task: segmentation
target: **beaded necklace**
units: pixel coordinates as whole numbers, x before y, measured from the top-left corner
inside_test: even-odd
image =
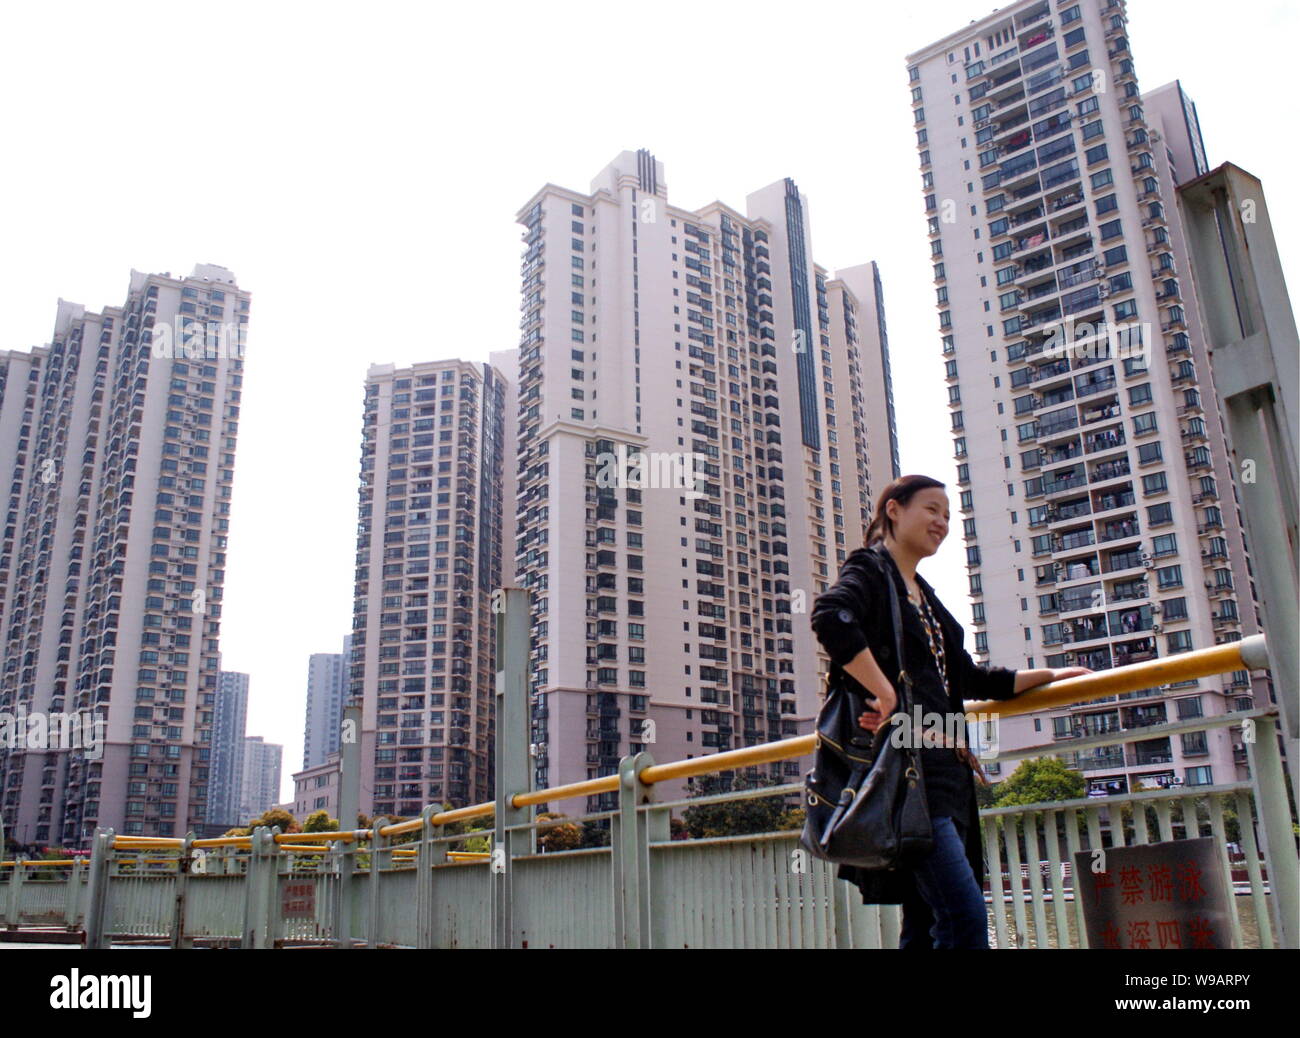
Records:
[[[950,695],[946,667],[946,662],[941,634],[928,602],[922,592],[919,602],[909,591],[908,600],[917,610],[920,615],[930,648],[938,667],[946,694]]]

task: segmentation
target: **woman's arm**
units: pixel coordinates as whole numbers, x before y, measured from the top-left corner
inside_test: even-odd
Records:
[[[1071,667],[1073,668],[1020,670],[1016,672],[1014,689],[1016,694],[1053,682],[1094,672],[1089,669],[1081,667]]]
[[[892,684],[880,668],[869,648],[865,648],[852,660],[843,666],[844,670],[875,697],[875,708],[867,704],[866,711],[859,719],[862,727],[874,732],[897,708],[897,694]]]
[[[810,625],[833,663],[839,666],[875,699],[875,709],[868,708],[859,720],[864,728],[874,732],[897,707],[897,695],[891,683],[880,668],[868,645],[867,630],[876,628],[880,621],[880,576],[866,563],[851,559],[841,573],[839,580],[815,600]]]

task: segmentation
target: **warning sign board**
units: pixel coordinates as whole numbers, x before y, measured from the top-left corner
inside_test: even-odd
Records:
[[[1075,852],[1076,897],[1082,898],[1087,938],[1090,948],[1165,950],[1169,949],[1233,948],[1224,875],[1213,837]]]

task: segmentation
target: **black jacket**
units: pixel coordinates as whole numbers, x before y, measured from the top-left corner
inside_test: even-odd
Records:
[[[896,686],[899,672],[888,600],[884,596],[891,591],[899,597],[900,616],[905,607],[907,590],[902,576],[885,546],[880,542],[870,548],[858,549],[847,557],[836,583],[815,599],[811,619],[813,629],[831,659],[828,688],[843,684],[856,692],[869,694],[842,668],[868,647],[885,676]],[[961,713],[965,701],[1013,699],[1016,670],[976,664],[964,647],[964,630],[941,603],[929,584],[917,573],[916,580],[942,630],[949,677],[951,710]],[[901,904],[912,896],[916,887],[910,870],[876,871],[840,865],[836,876],[858,885],[865,904]],[[984,881],[984,853],[975,798],[971,795],[969,817],[965,820],[967,856],[978,884]],[[921,661],[909,660],[910,672],[915,673]],[[966,778],[973,784],[973,773]]]

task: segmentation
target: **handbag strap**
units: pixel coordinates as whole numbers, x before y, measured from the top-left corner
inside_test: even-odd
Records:
[[[911,707],[912,681],[906,670],[898,595],[891,570],[896,568],[896,564],[887,550],[882,546],[877,546],[877,553],[888,557],[883,560],[890,587],[888,598],[896,656],[899,666],[898,680],[895,686],[898,699],[897,709],[906,713]],[[911,768],[916,768],[919,762],[919,758],[914,747],[908,746],[905,751]],[[880,731],[884,731],[883,725]]]
[[[904,704],[904,695],[910,700],[911,678],[907,673],[904,654],[900,612],[898,604],[898,593],[891,574],[887,569],[896,567],[891,556],[884,560],[891,592],[888,596],[891,621],[896,657],[899,667],[899,678],[896,689],[899,699],[899,709],[906,709],[911,703]],[[887,549],[877,547],[877,551],[879,555],[889,556]]]

